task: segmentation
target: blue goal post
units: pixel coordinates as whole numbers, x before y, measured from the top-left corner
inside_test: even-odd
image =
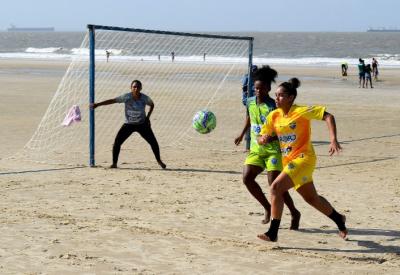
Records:
[[[93,104],[95,101],[95,86],[96,78],[95,80],[96,58],[95,52],[96,46],[96,30],[100,30],[124,32],[146,33],[173,36],[181,36],[203,38],[211,38],[233,40],[248,40],[248,85],[249,96],[253,96],[251,89],[252,83],[251,71],[253,55],[253,45],[254,37],[245,36],[222,35],[199,33],[177,32],[156,30],[152,30],[132,28],[127,28],[119,27],[88,24],[87,27],[89,32],[88,36],[89,42],[89,104]],[[89,109],[89,161],[90,167],[95,167],[95,113],[93,109]],[[246,148],[248,149],[250,145],[250,136],[248,131],[246,138]],[[238,95],[238,99],[240,102],[240,98]]]

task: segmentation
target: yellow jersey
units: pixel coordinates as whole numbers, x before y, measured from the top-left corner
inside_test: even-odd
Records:
[[[322,106],[301,106],[293,105],[286,116],[281,109],[277,109],[269,113],[266,122],[262,125],[261,136],[266,134],[272,136],[277,135],[278,137],[283,159],[282,160],[284,166],[302,154],[309,157],[316,157],[311,141],[311,129],[310,121],[313,119],[322,120],[326,108]]]

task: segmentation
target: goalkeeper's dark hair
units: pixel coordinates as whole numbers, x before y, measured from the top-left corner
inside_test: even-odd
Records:
[[[141,89],[142,88],[142,84],[141,81],[137,80],[133,80],[131,83],[131,88],[135,82],[139,87]]]
[[[293,95],[295,99],[297,96],[297,88],[300,87],[301,83],[299,79],[295,78],[291,78],[286,82],[281,83],[279,86],[279,87],[283,87],[285,91],[288,95]]]
[[[275,79],[278,75],[277,71],[273,69],[269,66],[268,65],[264,65],[260,68],[259,68],[254,72],[253,77],[254,81],[260,81],[265,82],[271,84],[271,82],[275,82]]]

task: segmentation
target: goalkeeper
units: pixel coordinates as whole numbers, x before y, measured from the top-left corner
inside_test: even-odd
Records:
[[[142,83],[138,80],[134,80],[131,84],[131,92],[122,95],[116,98],[107,100],[100,102],[91,104],[90,108],[94,109],[99,106],[117,103],[125,103],[125,122],[120,129],[115,139],[113,147],[113,161],[110,168],[117,168],[117,164],[121,146],[130,135],[134,132],[138,132],[150,145],[157,161],[161,168],[166,169],[166,164],[162,162],[158,143],[154,134],[151,128],[150,117],[154,108],[154,104],[151,98],[141,92],[142,88]],[[150,107],[149,111],[146,113],[145,109],[146,105]]]

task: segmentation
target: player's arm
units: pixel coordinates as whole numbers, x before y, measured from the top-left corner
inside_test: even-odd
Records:
[[[149,110],[146,116],[146,119],[149,120],[154,108],[154,104],[151,100],[148,104],[149,108]]]
[[[324,112],[323,119],[326,123],[327,124],[330,138],[329,153],[329,155],[333,155],[335,153],[339,153],[342,149],[337,139],[337,131],[335,119],[333,115],[327,112]]]
[[[235,138],[234,143],[237,145],[239,145],[241,141],[242,141],[244,136],[250,127],[250,118],[248,114],[246,115],[245,124],[241,133],[238,137]]]
[[[94,109],[100,106],[113,104],[116,103],[117,103],[115,99],[109,99],[104,101],[96,103],[91,103],[89,107],[92,109]]]

